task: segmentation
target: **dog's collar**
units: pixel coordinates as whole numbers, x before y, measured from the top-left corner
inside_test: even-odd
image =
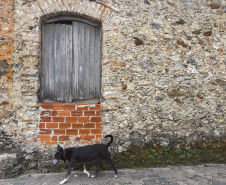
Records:
[[[63,150],[63,155],[64,161],[66,159],[65,150]]]

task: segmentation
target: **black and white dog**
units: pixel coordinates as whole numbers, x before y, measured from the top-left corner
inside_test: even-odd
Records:
[[[89,172],[86,169],[84,163],[90,161],[97,160],[97,164],[95,172],[91,177],[96,177],[96,176],[100,169],[100,165],[103,159],[104,160],[105,160],[109,166],[111,166],[115,172],[115,177],[117,177],[117,170],[112,161],[110,152],[108,150],[109,146],[112,144],[113,140],[113,136],[111,135],[106,135],[105,138],[109,137],[112,139],[111,140],[107,145],[103,144],[97,144],[80,147],[76,148],[76,147],[64,149],[58,145],[58,150],[55,155],[55,157],[52,163],[57,164],[60,160],[69,161],[68,171],[64,180],[60,182],[60,184],[64,184],[68,179],[71,172],[76,164],[82,163],[84,169],[83,172],[90,176]]]

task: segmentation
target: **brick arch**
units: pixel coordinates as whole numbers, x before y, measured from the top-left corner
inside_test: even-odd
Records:
[[[109,8],[101,4],[95,2],[91,2],[88,0],[38,0],[29,4],[32,12],[35,16],[35,17],[40,19],[42,17],[48,15],[56,15],[60,13],[62,14],[66,13],[69,14],[73,14],[88,18],[99,22],[101,23],[106,22],[104,23],[108,22],[110,16],[112,12],[113,11]]]

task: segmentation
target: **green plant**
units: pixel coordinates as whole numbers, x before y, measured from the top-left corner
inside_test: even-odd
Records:
[[[125,182],[120,185],[125,185],[132,184],[132,182],[128,182],[128,183]]]
[[[185,156],[187,155],[183,154],[178,157],[181,159],[183,159],[187,157]]]
[[[26,167],[29,166],[30,162],[29,160],[25,161],[24,160],[24,164]]]
[[[146,168],[142,167],[137,168],[140,170],[146,170]]]
[[[127,146],[123,146],[124,149],[128,150],[130,148]]]
[[[133,155],[129,155],[129,158],[132,160],[136,159],[135,158],[135,156]]]
[[[59,169],[58,172],[59,173],[63,172],[65,169],[63,167]]]
[[[183,151],[179,148],[176,148],[175,151],[177,153],[181,153]]]
[[[170,150],[170,146],[164,146],[163,145],[162,150],[166,152]]]
[[[18,174],[14,173],[13,175],[12,173],[12,178],[16,179],[20,176]]]

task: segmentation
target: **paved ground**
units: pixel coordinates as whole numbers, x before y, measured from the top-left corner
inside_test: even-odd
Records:
[[[127,170],[119,170],[118,174],[118,178],[114,178],[114,174],[113,171],[100,171],[96,178],[88,178],[84,173],[75,171],[70,177],[66,185],[129,185],[127,184],[136,185],[151,185],[158,184],[181,185],[208,185],[206,184],[215,185],[226,185],[226,165],[220,164],[205,164],[207,165],[193,166],[172,167],[162,168],[154,168],[142,170],[133,170],[135,169]],[[18,179],[10,179],[0,180],[0,185],[55,185],[64,179],[65,173],[58,174],[33,174],[20,176]],[[74,173],[78,175],[78,177],[74,177]]]

